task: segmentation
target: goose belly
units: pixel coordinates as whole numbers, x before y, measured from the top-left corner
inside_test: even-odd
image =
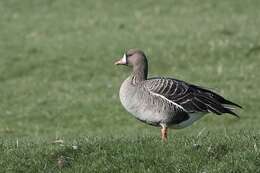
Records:
[[[206,113],[191,113],[190,112],[189,117],[188,119],[181,122],[177,124],[173,124],[169,125],[169,128],[175,129],[179,129],[187,127],[191,125],[196,121],[203,117],[205,114]]]
[[[148,105],[143,103],[139,103],[139,101],[133,97],[131,98],[120,97],[121,102],[124,108],[136,118],[141,121],[152,125],[159,125],[162,119],[158,114],[151,109],[147,109]]]

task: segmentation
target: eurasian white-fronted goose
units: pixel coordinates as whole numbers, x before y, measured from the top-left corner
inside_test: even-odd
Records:
[[[218,94],[205,88],[182,81],[177,79],[160,77],[148,78],[148,61],[143,51],[136,49],[129,49],[119,61],[115,62],[116,65],[124,65],[131,66],[133,70],[130,76],[122,83],[119,94],[121,102],[125,109],[132,114],[139,120],[148,124],[161,127],[161,136],[163,140],[167,140],[167,129],[170,128],[177,129],[187,127],[207,113],[211,112],[220,115],[224,113],[228,113],[238,117],[238,115],[232,111],[236,107],[242,108],[237,104],[227,100]]]

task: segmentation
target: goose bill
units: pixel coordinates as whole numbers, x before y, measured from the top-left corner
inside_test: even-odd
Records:
[[[122,58],[114,63],[116,64],[114,65],[126,65],[127,64],[126,55],[125,53]]]

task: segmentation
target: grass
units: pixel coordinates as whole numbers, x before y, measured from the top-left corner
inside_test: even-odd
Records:
[[[1,167],[7,171],[12,172],[57,172],[62,169],[69,172],[86,172],[86,170],[93,172],[186,172],[259,172],[260,160],[259,158],[260,154],[255,145],[260,142],[260,137],[255,134],[243,132],[239,134],[234,134],[225,136],[212,134],[204,135],[199,137],[193,136],[179,136],[174,140],[170,140],[168,144],[164,144],[156,137],[141,136],[132,138],[127,137],[113,138],[88,138],[88,137],[77,139],[71,142],[60,145],[47,143],[43,141],[36,143],[24,139],[21,144],[13,143],[1,143],[1,150],[5,150],[1,155]],[[238,138],[242,140],[237,141]]]
[[[259,84],[260,46],[259,0],[231,0],[227,1],[199,0],[192,1],[184,0],[166,0],[158,2],[150,0],[139,1],[101,0],[94,1],[46,0],[0,1],[0,98],[0,150],[0,163],[2,172],[91,172],[260,172],[259,168],[260,108],[258,104],[260,100]],[[168,144],[162,144],[159,138],[159,129],[138,122],[123,109],[119,101],[118,92],[121,82],[130,73],[128,68],[114,67],[113,63],[126,49],[136,47],[143,49],[149,57],[150,67],[150,76],[170,76],[214,89],[229,99],[242,105],[244,109],[240,111],[240,120],[228,115],[222,116],[208,115],[191,127],[181,130],[171,130]],[[61,143],[52,143],[59,138]]]

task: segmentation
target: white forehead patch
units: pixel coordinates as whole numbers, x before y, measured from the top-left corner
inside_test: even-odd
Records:
[[[127,63],[126,54],[124,54],[122,60],[122,61],[125,65]]]

